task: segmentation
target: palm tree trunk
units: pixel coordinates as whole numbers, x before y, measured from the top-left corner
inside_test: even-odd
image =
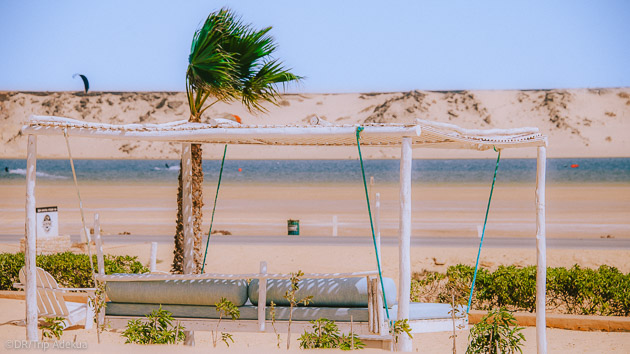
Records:
[[[204,177],[202,167],[202,148],[200,144],[192,144],[191,149],[192,159],[192,188],[193,210],[194,254],[194,260],[196,265],[196,269],[195,273],[200,273],[202,267],[203,255],[201,251],[203,234],[202,226],[203,217],[202,210],[204,204],[203,200],[202,185]],[[183,194],[182,193],[182,168],[180,160],[180,169],[178,177],[178,186],[177,201],[178,209],[176,223],[176,232],[174,238],[175,244],[172,268],[173,273],[183,273],[183,260],[184,238],[183,224],[182,201]]]

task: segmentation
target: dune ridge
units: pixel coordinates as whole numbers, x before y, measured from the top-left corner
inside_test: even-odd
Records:
[[[598,89],[471,91],[419,91],[383,93],[317,94],[286,94],[281,96],[278,107],[267,105],[268,113],[252,115],[238,102],[218,103],[209,109],[203,118],[208,121],[212,118],[238,114],[245,124],[307,124],[310,118],[315,115],[335,124],[377,123],[400,123],[411,122],[417,118],[453,124],[472,129],[509,128],[535,126],[549,136],[548,157],[629,157],[630,151],[630,88]],[[140,123],[162,123],[189,118],[185,92],[92,92],[88,94],[77,92],[0,92],[0,156],[7,158],[24,158],[26,154],[26,140],[18,131],[31,114],[61,116],[93,122],[117,124]],[[177,158],[180,150],[179,144],[158,142],[102,141],[75,138],[73,155],[78,158]],[[298,150],[270,146],[253,149],[239,145],[231,150],[231,158],[354,158],[357,152],[352,148],[302,148]],[[419,158],[461,158],[488,157],[493,154],[473,151],[423,150],[413,155]],[[47,149],[40,149],[39,156],[45,158],[67,158],[65,147],[52,137],[41,137]],[[365,154],[369,158],[397,158],[400,150],[393,148],[367,148]],[[504,157],[533,157],[535,153],[532,149],[518,149],[508,152]],[[223,150],[217,146],[207,146],[204,151],[206,158],[217,158]]]

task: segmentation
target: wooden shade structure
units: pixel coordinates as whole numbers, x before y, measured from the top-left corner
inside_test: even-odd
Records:
[[[191,143],[296,146],[356,146],[357,125],[333,125],[315,117],[308,125],[279,126],[275,125],[243,125],[227,120],[213,119],[207,124],[182,121],[164,124],[142,124],[116,125],[84,122],[67,118],[43,116],[31,116],[30,121],[22,129],[22,133],[28,136],[27,165],[26,224],[27,251],[25,256],[27,272],[26,295],[27,340],[37,340],[37,309],[35,287],[35,188],[37,135],[51,135],[103,139],[177,142],[182,143],[183,207],[184,221],[184,273],[190,273],[194,267],[193,258],[192,196],[191,183]],[[483,150],[513,148],[536,148],[538,155],[536,187],[537,232],[536,236],[537,264],[537,345],[539,353],[546,353],[545,315],[546,264],[545,217],[545,175],[547,138],[535,128],[476,130],[463,129],[454,125],[418,120],[410,124],[365,124],[360,126],[365,129],[360,133],[362,146],[401,147],[400,180],[399,282],[398,297],[398,319],[409,318],[411,269],[410,258],[411,215],[411,172],[413,148],[443,148]],[[399,347],[404,351],[411,351],[411,342],[407,336],[401,336]]]

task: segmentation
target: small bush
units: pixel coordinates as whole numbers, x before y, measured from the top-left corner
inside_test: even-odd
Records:
[[[365,345],[358,337],[356,334],[352,333],[347,335],[341,334],[335,322],[324,318],[319,318],[321,319],[309,321],[313,326],[313,332],[309,332],[305,331],[299,338],[300,348],[305,349],[328,348],[338,348],[344,350],[363,349]]]
[[[11,253],[0,253],[0,290],[15,290],[12,285],[19,282],[18,274],[20,269],[24,266],[24,253],[18,253],[15,254]]]
[[[53,317],[51,318],[45,318],[44,323],[41,327],[42,333],[42,340],[47,339],[52,339],[54,336],[57,340],[61,339],[63,333],[64,327],[64,317]]]
[[[390,333],[394,339],[394,351],[398,351],[398,345],[399,339],[401,335],[406,334],[411,340],[413,337],[411,333],[411,329],[408,322],[408,319],[404,319],[395,321],[390,325]]]
[[[150,314],[146,316],[146,320],[142,320],[138,319],[129,321],[125,330],[121,335],[127,339],[125,343],[144,344],[176,344],[179,342],[183,342],[185,338],[184,327],[178,324],[174,326],[172,323],[173,319],[170,312],[162,309],[161,304],[158,310],[153,310]]]
[[[51,274],[62,287],[93,287],[94,283],[92,279],[92,274],[88,256],[84,254],[76,254],[68,252],[49,255],[38,255],[36,258],[36,265],[42,268]],[[12,286],[13,283],[19,282],[19,271],[24,265],[24,253],[0,253],[0,290],[15,290]],[[104,260],[106,274],[119,273],[141,273],[148,272],[148,269],[139,262],[135,256],[115,256],[105,255]],[[96,268],[97,265],[96,254],[93,257],[93,263]]]
[[[522,352],[521,346],[525,340],[524,334],[520,333],[523,328],[516,325],[516,321],[512,314],[503,308],[496,310],[492,310],[470,329],[469,336],[470,343],[467,349],[466,353],[486,353],[493,354]]]

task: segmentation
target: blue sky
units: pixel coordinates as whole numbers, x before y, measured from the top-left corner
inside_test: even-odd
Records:
[[[290,88],[291,92],[323,93],[424,90],[565,88],[630,86],[630,1],[339,1],[148,1],[22,1],[0,0],[0,90],[62,91],[82,89],[82,83],[72,73],[84,73],[89,79],[93,91],[184,91],[185,73],[192,35],[210,12],[227,5],[256,27],[274,26],[272,33],[280,47],[277,54],[295,73],[307,77],[299,86]]]

